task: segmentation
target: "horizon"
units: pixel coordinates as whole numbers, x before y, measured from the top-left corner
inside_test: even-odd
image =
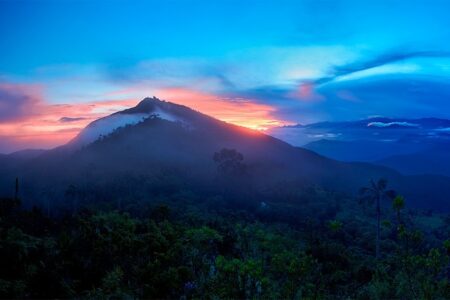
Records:
[[[11,151],[0,152],[0,154],[7,155],[22,151],[37,150],[50,150],[64,145],[73,139],[84,129],[91,123],[95,121],[130,108],[136,107],[143,101],[147,99],[154,99],[169,103],[182,105],[188,108],[203,114],[205,114],[204,112],[194,109],[182,103],[178,103],[159,98],[155,96],[149,96],[139,100],[135,101],[134,105],[129,106],[125,106],[121,109],[104,115],[100,115],[95,119],[90,122],[84,127],[80,128],[80,130],[76,132],[66,140],[62,140],[60,144],[52,145],[48,147],[23,148],[15,149]],[[324,120],[318,122],[306,123],[281,124],[276,126],[265,128],[256,128],[243,124],[239,124],[239,122],[231,122],[219,119],[218,120],[250,129],[262,132],[263,133],[277,138],[289,144],[296,146],[303,146],[301,145],[297,145],[288,139],[281,136],[274,135],[271,130],[275,129],[292,128],[296,128],[299,126],[306,126],[324,123],[336,123]],[[376,115],[374,116],[369,116],[365,118],[357,119],[351,119],[340,122],[346,122],[369,121],[373,119],[380,119],[397,120],[399,119],[408,121],[432,119],[441,120],[450,120],[446,118],[426,117],[414,118],[406,118]],[[73,122],[73,120],[67,120],[67,122]],[[367,123],[368,128],[370,123]]]
[[[148,95],[185,105],[224,121],[254,129],[263,130],[284,125],[364,119],[374,115],[411,119],[425,117],[450,118],[450,42],[450,22],[445,13],[450,6],[446,1],[414,1],[406,3],[387,1],[364,3],[357,1],[284,1],[278,4],[258,1],[239,2],[231,1],[217,5],[201,1],[135,2],[131,6],[122,1],[76,1],[60,2],[47,0],[26,2],[6,0],[0,2],[1,37],[0,76],[0,153],[29,148],[49,148],[66,143],[94,120],[135,105],[141,99]],[[103,12],[101,21],[96,17],[99,10]]]

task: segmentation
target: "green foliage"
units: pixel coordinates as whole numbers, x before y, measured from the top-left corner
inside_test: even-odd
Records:
[[[393,225],[392,224],[390,220],[383,220],[381,223],[383,227],[388,228],[389,228]]]
[[[395,211],[399,211],[403,209],[405,205],[405,200],[403,196],[398,195],[393,199],[392,204],[392,206]]]
[[[206,226],[202,226],[201,228],[196,228],[187,230],[186,232],[186,236],[189,240],[189,241],[195,245],[204,245],[222,241],[222,237],[217,231]]]
[[[381,256],[380,244],[381,234],[381,224],[382,202],[383,200],[390,199],[394,198],[396,193],[392,190],[387,190],[387,186],[388,184],[386,179],[381,178],[377,181],[371,180],[369,186],[363,187],[360,191],[361,201],[367,201],[375,203],[376,222],[376,236],[375,243],[376,247],[375,256],[378,260]]]
[[[448,254],[450,255],[450,240],[446,239],[448,240],[446,240],[443,242],[443,246],[445,250],[447,253]]]
[[[332,220],[330,221],[329,221],[328,225],[331,231],[336,232],[340,231],[343,225],[341,221],[337,220]]]
[[[394,224],[399,226],[382,226],[380,244],[383,254],[377,261],[373,256],[375,226],[374,213],[354,205],[354,199],[324,190],[317,186],[300,189],[290,188],[286,185],[272,193],[274,197],[261,199],[267,205],[241,208],[229,204],[222,195],[206,196],[183,190],[173,194],[161,195],[152,202],[136,202],[127,212],[113,210],[104,206],[78,207],[77,212],[52,218],[43,215],[39,209],[25,210],[19,208],[17,203],[10,199],[0,200],[0,298],[73,298],[130,299],[141,298],[174,299],[382,299],[445,299],[450,297],[449,270],[450,243],[448,239],[449,223],[442,222],[430,228],[413,220],[426,218],[419,211],[413,217],[403,205],[392,204],[397,211],[388,210],[383,213],[383,225]],[[402,213],[402,223],[396,223],[400,209]]]

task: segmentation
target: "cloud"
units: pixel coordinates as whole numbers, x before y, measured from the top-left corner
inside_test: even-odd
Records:
[[[448,106],[447,100],[450,96],[450,84],[446,77],[440,77],[417,74],[386,74],[342,81],[336,80],[315,88],[303,90],[303,94],[297,92],[297,86],[292,85],[260,87],[256,89],[242,90],[233,95],[254,99],[258,103],[274,107],[273,116],[287,123],[308,123],[322,121],[340,121],[364,118],[373,115],[383,115],[393,117],[415,118],[428,117],[450,118],[449,110],[441,109]],[[316,97],[314,101],[308,100],[312,94]]]
[[[348,64],[340,65],[333,67],[327,76],[322,77],[315,80],[315,84],[319,85],[327,83],[341,77],[355,73],[403,61],[414,58],[441,57],[450,57],[450,52],[442,51],[419,51],[397,50],[392,50],[381,54],[377,56],[366,59],[353,62]]]
[[[23,119],[28,117],[35,113],[42,101],[41,90],[41,86],[37,85],[16,84],[8,83],[0,83],[0,123]]]
[[[42,87],[40,86],[10,83],[2,83],[0,86],[0,153],[10,152],[26,148],[51,148],[65,143],[71,139],[91,121],[112,113],[136,105],[137,99],[108,100],[106,97],[103,101],[96,101],[84,103],[60,104],[54,104],[48,103],[41,93]],[[63,117],[68,115],[72,117]]]
[[[87,119],[83,117],[61,117],[59,120],[59,122],[65,123],[68,122],[74,122],[79,121]]]
[[[367,124],[367,127],[376,127],[380,128],[397,127],[417,127],[420,125],[416,124],[407,122],[371,122]]]
[[[156,95],[162,99],[185,105],[223,121],[254,129],[264,130],[274,126],[279,126],[286,123],[284,120],[276,116],[276,112],[277,108],[271,105],[262,103],[257,99],[241,95],[226,95],[207,93],[185,88],[173,87],[175,88],[164,88],[157,91]]]
[[[313,108],[326,112],[330,118],[341,120],[363,118],[371,115],[378,114],[393,117],[406,117],[410,118],[433,117],[450,118],[449,110],[441,109],[448,106],[447,100],[450,96],[450,85],[446,78],[439,78],[413,74],[407,75],[403,74],[399,75],[394,74],[344,81],[334,81],[317,89],[317,92],[327,99]],[[349,101],[342,97],[342,90],[361,101]]]
[[[124,83],[133,84],[145,82],[157,86],[162,87],[179,86],[190,87],[202,85],[204,89],[215,90],[230,89],[234,89],[235,85],[226,75],[226,66],[218,63],[213,63],[198,59],[185,59],[165,58],[167,59],[147,60],[136,62],[120,62],[107,64],[101,68],[101,70],[106,79],[118,83]]]

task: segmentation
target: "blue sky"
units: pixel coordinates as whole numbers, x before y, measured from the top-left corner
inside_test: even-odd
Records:
[[[45,106],[76,105],[117,101],[117,105],[106,108],[105,113],[122,107],[126,101],[153,95],[197,108],[224,120],[239,123],[239,113],[245,114],[244,108],[261,109],[261,124],[249,127],[264,128],[285,123],[306,123],[327,120],[359,119],[374,115],[406,117],[450,117],[450,32],[450,1],[322,1],[318,0],[274,1],[79,1],[2,0],[0,4],[0,135],[14,141],[12,121],[23,125],[24,120],[59,120],[57,115],[34,114],[28,110],[43,111]],[[62,111],[60,117],[82,118]],[[83,120],[90,120],[98,115],[92,114],[91,118],[83,114]]]

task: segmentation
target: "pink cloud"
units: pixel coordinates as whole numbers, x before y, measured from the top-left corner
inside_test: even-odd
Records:
[[[0,138],[2,141],[0,144],[0,152],[11,151],[27,148],[50,148],[63,144],[72,138],[91,121],[125,108],[130,107],[136,104],[136,99],[114,100],[109,100],[77,104],[49,104],[44,100],[41,86],[35,85],[0,83]],[[62,117],[72,118],[72,122],[61,122]]]
[[[42,102],[42,88],[40,85],[3,83],[0,83],[0,124],[6,122],[23,119],[31,116]]]
[[[312,101],[319,101],[324,99],[324,97],[316,92],[315,89],[315,84],[312,82],[305,81],[300,83],[297,89],[291,94],[291,98],[292,97],[299,100],[307,102]]]

